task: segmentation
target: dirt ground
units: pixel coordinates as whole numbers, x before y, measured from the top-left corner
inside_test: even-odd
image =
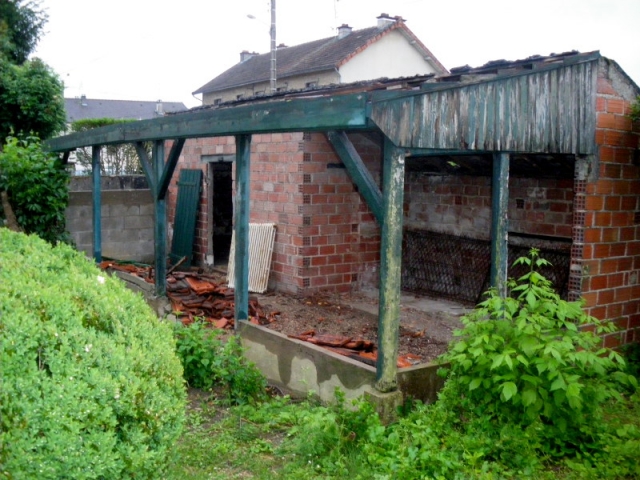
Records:
[[[361,305],[367,305],[370,310],[377,311],[377,297],[373,294],[366,295],[361,293],[321,295],[302,298],[279,293],[269,293],[255,296],[264,310],[278,313],[274,322],[265,326],[286,335],[296,335],[313,330],[316,335],[327,334],[371,341],[377,344],[378,328],[378,315],[362,310]],[[450,313],[424,310],[406,307],[401,307],[400,324],[399,355],[411,354],[417,357],[412,363],[426,363],[445,352],[452,337],[452,330],[462,327],[458,316]]]

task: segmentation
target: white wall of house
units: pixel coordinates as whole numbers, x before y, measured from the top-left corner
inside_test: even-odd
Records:
[[[392,31],[378,41],[370,45],[352,58],[339,69],[341,83],[347,83],[364,80],[369,80],[383,77],[392,78],[411,76],[422,74],[436,73],[436,69],[425,59],[417,49],[412,46],[404,35],[397,31]]]

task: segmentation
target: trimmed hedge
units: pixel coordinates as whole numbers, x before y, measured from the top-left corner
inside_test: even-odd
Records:
[[[106,276],[86,258],[65,244],[53,247],[37,237],[18,234],[0,227],[0,354],[2,382],[0,393],[0,478],[77,479],[159,478],[167,463],[172,446],[182,431],[186,397],[181,364],[175,353],[175,344],[170,326],[161,323],[144,301],[116,279]]]

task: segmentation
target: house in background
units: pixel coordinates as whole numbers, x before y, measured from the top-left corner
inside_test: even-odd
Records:
[[[354,31],[347,25],[341,25],[336,36],[289,47],[282,45],[277,48],[277,78],[276,87],[278,92],[315,88],[332,84],[342,84],[385,77],[392,78],[431,74],[444,74],[448,71],[406,25],[401,17],[392,17],[383,13],[377,19],[377,26]],[[247,98],[263,96],[270,93],[271,54],[259,54],[243,51],[240,55],[240,62],[196,90],[193,94],[202,94],[203,105],[216,104]]]
[[[253,221],[274,222],[277,226],[271,286],[294,292],[313,286],[335,286],[347,290],[357,278],[365,260],[369,263],[377,261],[379,233],[371,216],[363,205],[359,206],[359,195],[336,161],[323,175],[318,169],[327,169],[313,162],[327,162],[331,147],[310,134],[294,133],[253,136],[252,149],[260,154],[252,163],[252,179],[255,204],[252,208]],[[340,26],[336,36],[288,47],[279,47],[277,51],[277,92],[270,93],[270,54],[241,53],[241,61],[194,92],[203,95],[203,106],[220,106],[298,92],[311,94],[330,85],[376,85],[376,79],[404,77],[411,79],[446,74],[447,70],[406,25],[403,18],[380,14],[376,26],[354,31],[347,25]],[[203,169],[204,179],[194,249],[194,263],[225,265],[229,257],[232,229],[232,162],[235,150],[234,137],[190,139],[186,142],[177,169]],[[325,281],[301,273],[302,269],[311,267],[311,258],[297,253],[298,244],[307,231],[320,228],[316,222],[324,222],[323,233],[331,232],[332,240],[339,244],[329,264],[340,263],[339,267],[326,267],[321,270],[332,275],[325,285],[317,284]],[[348,202],[349,214],[341,213],[341,207],[324,206],[323,219],[304,213],[316,207],[304,204],[322,183],[335,183],[322,186],[322,193],[330,203]],[[168,210],[170,225],[174,221],[179,176],[177,172],[169,189]],[[361,253],[343,258],[345,246],[354,237],[362,238]],[[331,215],[347,215],[339,229]],[[332,247],[325,245],[318,254],[325,255]],[[393,82],[396,87],[405,86],[408,81]],[[314,245],[304,245],[312,250],[320,247]],[[298,185],[298,180],[304,180],[305,185]],[[313,268],[320,267],[314,260]]]
[[[67,125],[79,120],[104,118],[128,120],[139,120],[155,118],[171,113],[186,111],[187,107],[182,102],[143,101],[92,99],[84,95],[74,98],[65,98],[64,101],[67,120]]]

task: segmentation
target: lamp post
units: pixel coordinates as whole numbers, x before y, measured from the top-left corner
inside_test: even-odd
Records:
[[[275,93],[277,88],[276,87],[276,0],[271,0],[271,16],[270,39],[270,51],[271,57],[270,62],[270,82],[271,92]]]
[[[270,0],[271,4],[271,21],[269,33],[270,35],[270,89],[271,93],[275,93],[277,89],[276,84],[277,77],[276,70],[276,0]],[[247,17],[253,20],[257,20],[264,24],[255,16],[248,13]]]

